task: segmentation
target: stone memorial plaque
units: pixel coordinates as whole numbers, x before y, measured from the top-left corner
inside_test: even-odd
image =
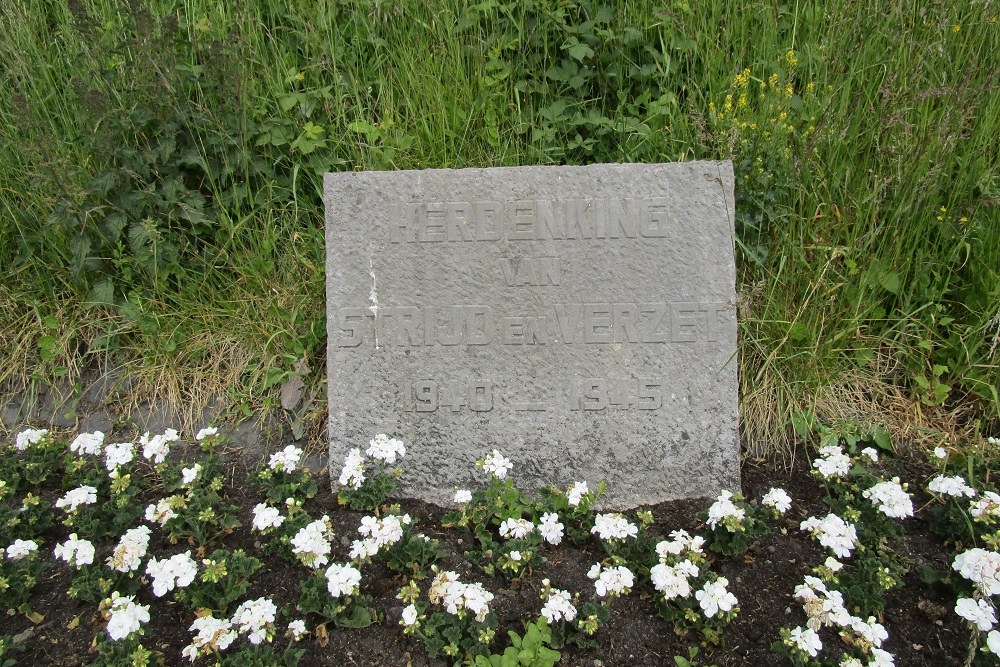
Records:
[[[511,459],[519,487],[532,492],[544,484],[607,480],[606,506],[623,507],[685,497],[707,496],[739,484],[733,172],[729,162],[682,163],[338,173],[325,177],[328,326],[328,363],[331,470],[335,487],[346,451],[366,445],[377,432],[401,438],[408,447],[399,494],[449,505],[455,489],[475,485],[474,462],[495,448]]]

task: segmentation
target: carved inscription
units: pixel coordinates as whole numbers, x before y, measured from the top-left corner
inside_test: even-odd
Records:
[[[669,202],[663,198],[636,200],[621,198],[588,198],[565,200],[535,199],[504,202],[486,201],[401,202],[392,207],[389,217],[391,231],[390,240],[394,243],[418,243],[543,240],[632,239],[666,238],[677,223],[669,213]]]
[[[727,306],[722,303],[678,302],[650,302],[620,303],[599,302],[593,303],[554,304],[550,310],[518,315],[504,315],[485,305],[419,306],[381,306],[374,312],[366,307],[346,307],[338,309],[335,342],[338,347],[354,347],[367,343],[402,347],[514,345],[716,342],[719,330],[720,316]]]

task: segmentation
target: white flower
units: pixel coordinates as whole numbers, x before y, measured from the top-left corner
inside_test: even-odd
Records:
[[[418,620],[418,612],[414,604],[410,604],[402,610],[402,619],[401,621],[403,625],[408,627],[416,624]]]
[[[557,545],[561,543],[564,533],[564,525],[559,520],[558,514],[554,513],[543,513],[537,529],[545,541],[553,545]]]
[[[830,571],[835,573],[839,571],[843,568],[843,564],[838,560],[832,556],[828,556],[824,564]]]
[[[293,445],[288,445],[282,451],[272,454],[270,457],[268,465],[271,470],[278,471],[282,471],[286,473],[291,473],[295,471],[300,461],[303,450]]]
[[[972,582],[984,595],[991,596],[1000,594],[1000,553],[979,548],[974,548],[957,555],[953,562],[953,569],[959,572],[962,577]]]
[[[809,531],[812,536],[818,538],[822,546],[832,549],[836,556],[842,558],[848,558],[857,544],[857,534],[855,525],[845,521],[835,514],[831,513],[822,519],[811,517],[800,523],[800,529]]]
[[[68,513],[74,513],[82,505],[87,505],[96,503],[97,497],[96,498],[97,488],[90,486],[81,486],[68,492],[55,502],[56,508],[63,508]]]
[[[871,616],[866,621],[858,617],[851,616],[848,624],[852,632],[861,638],[863,645],[879,647],[888,639],[888,633],[884,627],[876,621],[875,617]]]
[[[365,479],[364,470],[364,459],[359,448],[352,448],[348,453],[339,479],[339,483],[344,486],[349,486],[356,489],[360,488]]]
[[[560,620],[571,622],[576,618],[577,612],[576,608],[572,603],[572,597],[568,591],[557,589],[551,589],[549,596],[541,610],[541,615],[547,619],[550,624]]]
[[[695,596],[706,617],[711,618],[720,612],[730,612],[737,603],[736,597],[727,590],[728,580],[723,576],[714,581],[706,582],[702,589],[696,592]]]
[[[164,433],[152,437],[149,432],[144,433],[139,442],[143,447],[143,457],[148,460],[152,460],[155,464],[159,464],[163,463],[170,450],[170,444],[179,440],[179,433],[174,429],[167,429]]]
[[[157,523],[162,526],[169,521],[177,516],[176,512],[172,509],[176,496],[171,496],[166,498],[161,499],[157,503],[148,505],[145,511],[145,519],[152,523]]]
[[[508,555],[511,560],[515,562],[520,562],[522,558],[521,552],[518,550],[511,550]]]
[[[652,567],[650,571],[651,579],[655,589],[663,594],[665,600],[671,600],[677,598],[688,598],[692,591],[689,581],[689,577],[697,577],[699,568],[686,558],[682,563],[672,566],[661,563]]]
[[[535,526],[531,521],[524,519],[520,519],[508,518],[502,522],[499,528],[499,535],[505,539],[522,539],[534,530]]]
[[[331,549],[329,538],[332,534],[332,526],[326,514],[321,519],[311,522],[298,531],[291,541],[293,547],[293,553],[297,554],[301,562],[309,567],[318,568],[329,562],[329,556]]]
[[[78,539],[78,535],[73,532],[63,544],[57,544],[54,550],[54,556],[78,568],[84,565],[88,565],[94,562],[96,551],[94,546],[90,541]]]
[[[191,467],[182,468],[182,485],[188,486],[193,483],[202,469],[200,464],[198,463]]]
[[[277,528],[283,523],[285,519],[278,508],[271,507],[263,503],[260,503],[254,506],[253,512],[252,529],[263,532],[273,528]]]
[[[826,625],[846,626],[850,623],[851,617],[844,605],[843,595],[837,590],[828,590],[823,581],[815,577],[808,575],[804,579],[804,583],[797,586],[794,591],[794,597],[803,603],[803,609],[808,618],[807,624],[810,629],[817,630]]]
[[[609,596],[614,597],[629,593],[634,583],[634,575],[627,567],[622,566],[608,568],[602,569],[596,579],[595,584],[595,589],[598,596],[601,597]]]
[[[762,498],[762,504],[772,507],[780,514],[784,514],[790,507],[792,500],[785,490],[778,488],[771,488]]]
[[[891,654],[884,650],[879,648],[872,648],[871,651],[872,660],[869,662],[868,667],[894,667],[894,658]]]
[[[19,432],[15,438],[15,448],[22,451],[26,450],[30,446],[41,442],[49,432],[47,429],[28,429]]]
[[[995,517],[1000,516],[1000,495],[991,491],[985,491],[980,499],[970,504],[969,513],[975,518],[980,518],[985,515]]]
[[[387,464],[395,464],[397,459],[405,456],[406,449],[403,442],[397,439],[391,438],[385,434],[377,434],[374,439],[370,440],[366,454],[375,459],[383,461]]]
[[[567,500],[570,506],[575,507],[579,506],[580,503],[583,496],[589,493],[588,485],[586,481],[581,482],[574,482],[567,494]]]
[[[889,517],[901,519],[913,516],[914,512],[912,501],[909,495],[900,484],[898,477],[894,477],[891,481],[883,481],[862,492],[862,496],[869,499],[876,508]]]
[[[616,539],[625,539],[629,537],[636,538],[638,531],[638,527],[634,524],[630,522],[622,515],[617,513],[611,514],[597,514],[595,518],[595,523],[590,533],[597,533],[601,540]]]
[[[301,619],[292,620],[288,625],[288,630],[293,640],[297,641],[301,639],[307,632],[305,621]]]
[[[939,475],[931,480],[927,488],[932,492],[957,497],[967,496],[968,497],[974,497],[976,493],[975,489],[967,485],[965,479],[960,476],[950,476]]]
[[[205,427],[198,431],[195,437],[196,441],[201,441],[209,437],[214,436],[218,434],[218,428],[214,427]]]
[[[733,494],[727,490],[723,490],[713,504],[708,510],[708,517],[706,523],[710,528],[714,529],[718,523],[722,522],[729,532],[734,532],[734,527],[731,527],[734,522],[738,525],[745,519],[745,510],[736,506],[732,500]],[[732,521],[724,521],[728,518],[734,519]]]
[[[947,450],[943,447],[937,446],[933,451],[934,456],[939,459],[946,459],[948,454]]]
[[[100,454],[105,437],[104,433],[100,431],[96,431],[92,433],[84,433],[80,434],[74,439],[70,445],[70,450],[75,453],[81,456],[86,455],[96,456]]]
[[[237,638],[238,634],[229,619],[217,619],[209,614],[196,619],[188,629],[197,633],[191,644],[182,651],[182,656],[194,661],[202,651],[206,654],[216,651],[224,651]]]
[[[174,555],[167,559],[159,560],[154,557],[147,563],[146,572],[152,579],[153,587],[153,592],[156,597],[161,597],[175,588],[183,588],[191,584],[197,574],[197,562],[191,558],[191,551]]]
[[[472,494],[470,490],[460,489],[455,492],[454,502],[458,504],[466,504],[472,501]]]
[[[987,646],[990,651],[996,655],[1000,656],[1000,631],[992,630],[988,633],[987,640]]]
[[[688,550],[694,553],[702,553],[702,547],[705,541],[703,537],[699,536],[692,537],[686,530],[675,530],[670,533],[671,540],[667,541],[665,540],[658,543],[655,548],[658,556],[661,560],[665,560],[672,555],[680,555],[683,551]]]
[[[361,577],[361,573],[357,569],[350,565],[342,565],[334,563],[327,569],[325,574],[328,584],[328,589],[331,595],[336,598],[343,596],[350,596],[358,593]]]
[[[829,445],[820,448],[819,453],[821,458],[814,460],[812,465],[824,479],[836,478],[846,476],[850,469],[851,465],[851,460],[849,456],[845,454],[840,446],[834,445]]]
[[[6,556],[8,560],[20,560],[37,551],[38,546],[36,542],[32,540],[25,540],[17,539],[6,548]]]
[[[816,657],[822,648],[822,643],[816,631],[810,628],[804,629],[800,627],[795,627],[790,633],[789,640],[797,649],[807,654],[811,657]]]
[[[599,577],[602,570],[602,566],[600,563],[596,563],[592,565],[587,574],[587,577],[591,579],[596,579]]]
[[[270,599],[261,597],[255,600],[248,600],[239,605],[233,615],[231,621],[233,625],[239,625],[239,631],[247,634],[251,644],[257,645],[273,637],[274,622],[276,617],[277,607]]]
[[[128,464],[133,460],[135,452],[135,446],[131,443],[114,443],[108,445],[105,449],[105,466],[109,472],[112,472],[120,466]]]
[[[877,451],[871,447],[867,447],[862,449],[860,453],[863,456],[867,457],[870,461],[874,462],[878,462],[879,458]]]
[[[997,620],[992,606],[984,600],[978,600],[970,598],[959,598],[955,607],[955,613],[964,619],[976,625],[980,631],[986,632],[992,629]]]
[[[505,479],[508,473],[512,468],[512,464],[510,460],[501,455],[499,451],[495,449],[484,459],[483,466],[484,471],[492,475],[498,479]]]
[[[364,562],[378,554],[379,548],[376,540],[370,538],[366,538],[362,540],[353,540],[349,555],[352,560]]]
[[[140,630],[142,624],[150,622],[149,605],[139,605],[135,603],[134,596],[122,597],[115,591],[110,598],[109,618],[107,628],[108,637],[115,641],[123,639]]]
[[[141,564],[141,560],[147,552],[151,531],[149,527],[144,525],[127,531],[121,538],[112,555],[107,561],[108,565],[117,571],[126,573],[137,570]]]

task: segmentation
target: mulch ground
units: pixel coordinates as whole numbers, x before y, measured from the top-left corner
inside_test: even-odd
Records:
[[[700,650],[696,664],[725,666],[788,665],[788,660],[770,649],[781,628],[804,624],[801,605],[792,598],[793,589],[811,568],[823,562],[827,554],[797,526],[807,515],[827,513],[819,486],[808,474],[808,463],[801,458],[790,466],[772,462],[744,462],[743,491],[747,498],[759,498],[772,486],[784,487],[795,500],[791,511],[743,557],[719,560],[712,566],[730,581],[730,590],[739,598],[740,614],[725,630],[723,646]],[[929,530],[925,496],[915,493],[916,516],[905,521],[906,536],[895,546],[909,567],[902,587],[887,593],[883,622],[890,636],[883,648],[895,655],[897,666],[940,666],[963,664],[970,634],[954,611],[954,593],[924,583],[915,572],[924,563],[944,571],[952,557]],[[442,508],[407,500],[402,505],[419,523],[419,530],[440,540],[447,555],[441,566],[458,571],[466,581],[480,581],[497,596],[492,606],[501,623],[493,649],[502,652],[507,629],[521,630],[521,621],[538,617],[540,581],[547,576],[555,587],[584,592],[593,591],[585,572],[605,554],[597,542],[580,548],[564,545],[547,551],[548,561],[518,587],[486,575],[465,559],[462,532],[441,528]],[[68,597],[69,569],[59,562],[43,574],[32,607],[45,618],[36,626],[23,615],[0,616],[0,635],[18,635],[25,648],[17,665],[83,665],[94,659],[92,641],[103,625],[95,607]],[[326,647],[311,636],[299,645],[307,649],[301,665],[445,665],[441,660],[427,660],[418,641],[404,635],[398,621],[403,605],[395,596],[403,581],[377,563],[363,569],[362,590],[373,595],[382,622],[362,630],[330,628]],[[598,634],[599,647],[587,651],[565,647],[561,664],[591,667],[674,665],[674,655],[686,655],[698,638],[677,636],[656,614],[650,588],[642,587],[614,603],[611,618]],[[227,549],[241,548],[265,562],[246,597],[267,596],[294,613],[305,569],[264,555],[255,534],[243,528],[223,540]],[[158,600],[145,585],[138,598],[152,605],[152,620],[145,630],[145,645],[163,652],[166,664],[182,664],[181,649],[190,642],[192,614],[169,596]],[[333,495],[323,489],[306,507],[314,517],[329,513],[337,530],[333,560],[344,560],[362,514],[339,508]],[[664,535],[678,528],[699,530],[698,515],[711,501],[667,502],[650,508],[656,519],[654,530]],[[251,524],[251,508],[263,498],[244,482],[246,470],[237,469],[228,496],[239,505],[243,526]],[[916,462],[896,459],[881,474],[897,474],[911,484],[911,491],[922,488],[929,473]],[[178,551],[155,529],[149,554],[160,556]],[[43,549],[64,538],[65,528],[57,525]]]

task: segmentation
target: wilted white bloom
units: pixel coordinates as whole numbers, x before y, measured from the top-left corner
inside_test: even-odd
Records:
[[[177,516],[176,512],[173,509],[173,504],[176,498],[174,495],[166,498],[161,499],[157,503],[148,505],[145,511],[145,520],[162,525],[169,521]]]
[[[790,633],[789,641],[793,647],[807,654],[811,657],[816,657],[822,649],[822,643],[816,631],[810,628],[804,629],[800,627],[795,627]]]
[[[454,502],[458,504],[466,504],[472,501],[472,494],[470,490],[460,489],[456,491],[454,498]]]
[[[502,522],[499,528],[499,535],[505,539],[522,539],[534,530],[535,526],[531,521],[524,519],[520,519],[508,518]]]
[[[109,610],[110,616],[107,627],[108,638],[115,641],[123,639],[140,630],[142,624],[150,622],[149,605],[137,605],[133,596],[121,597],[117,592],[113,592],[111,597]]]
[[[996,622],[995,612],[992,606],[984,600],[978,600],[970,598],[959,598],[955,607],[955,613],[964,619],[976,625],[980,631],[986,632],[992,629]]]
[[[851,465],[851,460],[849,456],[845,454],[840,446],[834,445],[830,445],[819,448],[820,458],[814,460],[812,465],[824,479],[836,478],[846,476],[850,469]]]
[[[882,624],[877,622],[874,616],[870,616],[867,621],[858,617],[850,616],[848,626],[853,633],[862,640],[861,643],[869,647],[880,647],[884,641],[888,640],[888,633]]]
[[[763,497],[761,502],[765,505],[774,508],[779,514],[784,514],[790,507],[792,500],[785,490],[778,488],[771,488]]]
[[[724,577],[720,577],[714,581],[706,582],[702,589],[696,592],[695,596],[706,617],[711,618],[720,612],[730,612],[737,603],[736,597],[727,590],[728,580]]]
[[[214,436],[218,434],[218,428],[214,427],[205,427],[198,431],[195,437],[196,441],[201,441],[209,437]]]
[[[352,448],[347,455],[339,479],[340,485],[349,486],[356,489],[360,488],[365,479],[364,470],[364,459],[359,448]]]
[[[96,431],[92,433],[81,433],[70,443],[70,450],[75,453],[81,456],[86,455],[96,456],[100,454],[105,437],[104,433],[100,431]]]
[[[182,468],[182,484],[189,487],[196,479],[202,468],[200,464],[196,462],[195,466]]]
[[[105,449],[105,466],[110,473],[115,470],[120,466],[125,465],[129,463],[133,460],[135,452],[135,446],[131,443],[111,443]]]
[[[567,500],[570,506],[575,507],[579,506],[580,503],[583,496],[589,493],[588,485],[586,481],[581,482],[574,482],[567,494]]]
[[[807,624],[810,629],[817,630],[826,625],[846,626],[850,623],[851,617],[844,605],[843,595],[838,591],[828,589],[823,581],[815,577],[807,575],[803,584],[796,586],[794,593],[794,598],[803,603],[803,609],[808,618]]]
[[[498,479],[505,479],[508,473],[512,468],[512,464],[510,460],[501,455],[499,451],[495,449],[484,459],[483,466],[484,471],[494,476]]]
[[[183,588],[191,584],[197,574],[197,563],[191,556],[191,551],[174,555],[167,559],[159,560],[154,557],[147,563],[146,572],[152,579],[153,587],[153,592],[156,597],[161,597],[175,588]]]
[[[139,444],[143,446],[143,457],[148,460],[152,460],[156,464],[163,463],[170,451],[170,444],[179,440],[179,433],[173,428],[167,430],[163,433],[152,437],[149,432],[144,433],[140,438]]]
[[[63,508],[68,513],[74,513],[82,505],[87,505],[96,503],[97,497],[96,498],[97,488],[90,486],[81,486],[68,492],[54,503],[57,508]]]
[[[329,562],[329,556],[331,549],[329,538],[332,534],[332,527],[328,516],[324,515],[321,519],[311,522],[298,531],[291,541],[293,547],[293,553],[297,554],[301,562],[309,567],[318,568]]]
[[[46,429],[28,429],[19,432],[15,438],[15,448],[22,451],[26,450],[30,446],[41,442],[44,437],[50,432]]]
[[[406,449],[403,442],[400,440],[392,438],[385,434],[377,434],[374,439],[370,440],[366,454],[375,459],[383,461],[387,464],[395,464],[397,459],[405,456]]]
[[[809,531],[812,536],[818,538],[821,545],[832,550],[837,557],[844,558],[849,558],[857,543],[857,534],[855,525],[845,521],[835,514],[831,513],[822,519],[811,517],[800,523],[800,529]]]
[[[248,600],[239,605],[232,616],[231,622],[239,627],[239,631],[247,634],[251,644],[257,645],[273,637],[274,622],[276,617],[277,607],[270,599],[261,597],[255,600]]]
[[[960,476],[949,476],[939,475],[931,480],[927,488],[932,492],[957,497],[967,496],[972,497],[976,496],[976,491],[966,483],[965,479]]]
[[[938,446],[933,451],[935,457],[939,459],[946,459],[948,454],[946,448]]]
[[[662,561],[673,555],[679,555],[686,550],[696,553],[703,553],[704,538],[700,536],[691,536],[686,530],[675,530],[670,533],[670,541],[665,540],[658,543],[655,548],[658,556]]]
[[[623,515],[616,513],[610,514],[597,514],[595,518],[595,523],[591,531],[599,536],[601,540],[614,539],[625,539],[629,537],[636,538],[638,531],[638,527],[626,519]]]
[[[862,449],[860,453],[863,456],[867,457],[870,461],[874,462],[878,462],[879,458],[877,451],[871,447],[867,447]]]
[[[576,618],[577,612],[576,608],[572,603],[572,597],[568,591],[557,589],[551,589],[548,598],[543,606],[541,610],[541,615],[547,619],[550,624],[562,620],[570,622]]]
[[[77,533],[72,533],[64,543],[57,544],[54,550],[54,556],[58,559],[62,560],[78,568],[84,565],[93,564],[96,552],[94,546],[90,541],[78,539]]]
[[[403,609],[401,616],[401,622],[403,625],[408,627],[416,624],[418,620],[418,612],[414,604],[411,604]]]
[[[731,532],[733,532],[736,526],[742,523],[745,517],[745,510],[735,505],[732,500],[733,494],[727,490],[723,490],[709,509],[706,524],[713,530],[720,521]]]
[[[699,570],[697,565],[686,559],[675,565],[658,564],[652,567],[650,571],[651,579],[655,589],[664,595],[665,601],[677,598],[688,598],[692,591],[689,581],[689,577],[697,577]]]
[[[38,546],[36,542],[32,540],[25,540],[17,539],[6,548],[6,557],[10,560],[20,560],[37,551]]]
[[[984,595],[991,596],[1000,594],[1000,553],[985,550],[981,548],[974,548],[957,555],[953,562],[953,569],[959,572],[962,577],[972,582]]]
[[[288,630],[293,640],[297,641],[301,639],[307,632],[305,621],[301,619],[292,620],[288,625]]]
[[[879,648],[872,648],[870,652],[872,659],[868,664],[868,667],[895,667],[894,658],[891,654],[884,650]]]
[[[609,596],[614,597],[629,593],[634,583],[634,575],[626,566],[619,566],[618,567],[604,568],[600,570],[595,582],[595,589],[598,596],[601,597]]]
[[[558,514],[554,513],[544,513],[541,518],[538,528],[539,532],[545,541],[553,545],[557,545],[561,543],[564,533],[564,525],[559,520]]]
[[[137,570],[141,564],[141,560],[146,554],[148,547],[151,531],[149,527],[144,525],[129,530],[122,536],[111,557],[106,561],[110,567],[120,572],[129,572]]]
[[[197,632],[191,644],[183,649],[182,656],[192,661],[196,660],[200,653],[207,654],[216,651],[222,651],[229,647],[238,635],[229,619],[217,619],[209,614],[196,619],[189,628],[189,631]]]
[[[889,517],[901,519],[913,516],[914,512],[912,501],[909,495],[901,485],[898,477],[894,477],[891,481],[883,481],[862,492],[863,497],[868,498],[877,509]]]
[[[980,519],[985,516],[996,517],[1000,516],[1000,495],[991,491],[985,491],[980,499],[970,503],[969,512],[974,518]]]
[[[262,502],[254,506],[253,512],[252,529],[259,531],[265,531],[270,529],[279,527],[285,520],[279,509],[267,505]]]
[[[303,450],[293,445],[288,445],[282,451],[272,454],[270,457],[268,466],[271,470],[280,471],[287,473],[291,473],[295,471],[300,461]]]

